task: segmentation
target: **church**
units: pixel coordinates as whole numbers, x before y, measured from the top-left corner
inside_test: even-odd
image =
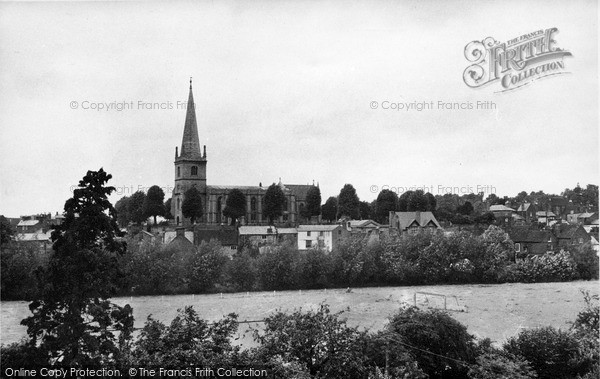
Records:
[[[201,194],[202,200],[203,213],[199,223],[209,225],[229,224],[229,220],[222,214],[229,192],[235,188],[246,195],[246,214],[241,221],[244,225],[266,225],[268,220],[262,213],[264,196],[269,185],[263,187],[262,182],[257,186],[230,186],[208,185],[206,176],[207,160],[206,146],[200,146],[191,79],[181,149],[175,148],[174,174],[175,178],[171,202],[171,213],[177,226],[190,226],[190,219],[183,216],[182,207],[185,191],[192,187],[196,187]],[[299,221],[299,217],[306,203],[306,194],[313,185],[295,185],[283,184],[280,179],[278,184],[284,192],[285,200],[283,214],[277,221],[281,224],[297,225]]]

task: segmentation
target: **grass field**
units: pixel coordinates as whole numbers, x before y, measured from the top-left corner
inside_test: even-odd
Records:
[[[350,325],[373,330],[381,329],[386,324],[387,318],[403,304],[413,304],[415,292],[435,293],[447,296],[447,306],[452,316],[468,327],[469,332],[478,337],[488,337],[499,343],[516,334],[522,329],[549,325],[565,329],[583,307],[583,297],[580,291],[586,290],[599,295],[600,289],[598,281],[578,281],[565,283],[550,283],[483,285],[446,285],[403,287],[383,287],[304,291],[260,292],[204,295],[154,296],[112,299],[116,303],[122,305],[129,303],[133,307],[136,327],[142,327],[146,318],[150,313],[155,318],[167,323],[174,318],[177,309],[191,304],[203,318],[214,321],[231,312],[237,313],[240,320],[260,320],[276,310],[315,309],[321,303],[327,303],[333,311],[345,310],[344,315]],[[1,329],[1,343],[5,344],[17,341],[26,334],[25,328],[18,324],[20,320],[29,314],[26,302],[2,302],[0,311]],[[421,308],[433,307],[444,308],[443,298],[419,293],[417,297],[417,305]],[[238,344],[253,345],[248,327],[260,328],[261,322],[240,325]]]

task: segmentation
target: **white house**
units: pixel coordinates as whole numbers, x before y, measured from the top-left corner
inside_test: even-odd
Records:
[[[314,248],[319,248],[329,252],[336,248],[340,240],[348,236],[349,232],[346,228],[340,225],[300,225],[298,228],[298,250],[308,250]]]

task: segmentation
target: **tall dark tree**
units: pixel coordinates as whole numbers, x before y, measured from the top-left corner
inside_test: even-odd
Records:
[[[319,187],[313,186],[307,191],[306,199],[306,203],[303,214],[300,215],[306,218],[310,218],[314,216],[319,216],[321,213],[321,193]]]
[[[124,254],[126,246],[119,238],[122,234],[118,227],[115,209],[108,200],[108,196],[116,189],[105,184],[112,177],[101,169],[97,172],[89,171],[73,192],[73,197],[65,202],[64,223],[55,227],[52,233],[53,249],[47,268],[41,272],[43,278],[40,298],[32,302],[29,307],[33,314],[21,322],[26,326],[30,345],[50,362],[58,362],[65,366],[101,366],[111,359],[118,359],[121,349],[131,336],[133,325],[132,311],[129,305],[121,307],[111,303],[108,299],[115,294],[122,279],[118,257]],[[120,333],[118,339],[113,331]]]
[[[378,195],[376,201],[376,221],[380,223],[387,223],[390,211],[396,211],[398,207],[398,197],[396,193],[387,189],[383,189]]]
[[[457,208],[457,212],[463,215],[470,215],[473,211],[474,208],[473,208],[472,204],[468,201],[462,205]]]
[[[427,210],[432,212],[436,211],[437,205],[437,201],[434,195],[433,195],[429,192],[428,191],[425,195],[427,202]]]
[[[8,243],[11,239],[14,233],[14,231],[10,224],[9,220],[5,217],[2,215],[0,215],[0,245]]]
[[[121,227],[127,227],[131,219],[129,212],[129,205],[130,197],[124,196],[115,203],[115,209],[117,213],[117,217],[118,223]]]
[[[350,184],[345,184],[343,188],[342,188],[338,197],[338,217],[348,217],[351,219],[360,219],[360,201],[357,195],[354,187]]]
[[[407,191],[401,194],[398,201],[398,211],[403,212],[409,211],[408,210],[408,205],[409,199],[413,193],[415,191]]]
[[[235,225],[236,221],[240,218],[246,214],[246,196],[238,189],[232,189],[228,194],[224,210],[222,212],[224,216],[231,218],[231,224]]]
[[[365,201],[360,201],[359,206],[360,219],[365,220],[370,219],[373,217],[373,213],[374,213],[369,202]]]
[[[192,187],[186,191],[184,195],[184,199],[182,203],[182,213],[184,217],[189,218],[192,224],[194,224],[196,220],[201,218],[203,214],[202,205],[202,198],[200,192],[194,187]]]
[[[264,202],[263,215],[267,217],[271,226],[275,219],[283,214],[283,206],[285,202],[285,196],[280,186],[274,183],[267,189],[264,198]]]
[[[172,198],[170,198],[165,201],[164,206],[165,211],[164,218],[168,220],[172,220],[174,218],[171,212],[171,208]]]
[[[416,190],[408,197],[407,211],[411,212],[418,211],[428,211],[428,200],[423,191],[421,190]]]
[[[335,197],[329,197],[325,203],[321,208],[322,212],[322,219],[331,222],[336,220],[337,210],[337,198]]]
[[[148,218],[144,214],[144,204],[146,196],[144,192],[140,191],[136,191],[138,192],[133,193],[129,199],[127,209],[130,220],[138,225],[143,223]]]
[[[157,224],[156,217],[159,216],[164,216],[165,212],[165,208],[163,203],[165,195],[163,190],[159,186],[155,185],[149,188],[144,202],[143,209],[144,216],[147,218],[149,217],[153,217],[155,226]]]

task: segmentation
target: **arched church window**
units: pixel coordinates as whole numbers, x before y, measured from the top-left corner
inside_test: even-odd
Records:
[[[193,176],[197,176],[198,174],[198,167],[196,166],[192,166],[191,169],[191,175]]]
[[[179,198],[177,198],[177,210],[180,210],[181,208],[181,199]]]
[[[252,197],[251,200],[251,212],[256,212],[257,208],[257,201],[255,197]]]
[[[177,167],[177,177],[180,177],[181,172],[180,167]]]

